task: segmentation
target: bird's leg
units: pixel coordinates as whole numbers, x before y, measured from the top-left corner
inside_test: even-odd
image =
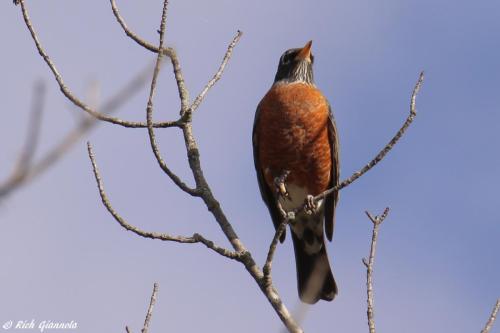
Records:
[[[280,176],[275,178],[274,179],[274,185],[275,183],[276,191],[278,196],[284,198],[291,200],[290,194],[289,193],[286,187],[286,183],[285,183],[287,178],[290,173],[290,171],[286,170],[284,170]]]
[[[307,195],[304,205],[305,212],[310,215],[311,215],[317,211],[317,204],[315,200],[314,201],[314,196],[310,195]]]

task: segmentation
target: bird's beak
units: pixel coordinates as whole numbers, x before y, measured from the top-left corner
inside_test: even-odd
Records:
[[[297,60],[306,60],[311,61],[311,56],[312,40],[310,40],[310,41],[306,43],[304,47],[300,50],[296,57]]]

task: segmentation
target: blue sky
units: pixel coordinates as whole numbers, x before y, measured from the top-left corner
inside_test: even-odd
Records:
[[[313,39],[316,82],[333,106],[341,140],[341,177],[345,178],[369,161],[392,137],[407,116],[410,93],[421,69],[426,71],[426,80],[417,101],[418,116],[407,134],[382,163],[341,193],[334,239],[328,248],[340,292],[333,303],[322,302],[310,308],[303,324],[306,332],[366,331],[365,271],[360,259],[368,254],[371,226],[363,211],[380,212],[388,205],[392,210],[381,229],[375,272],[376,321],[380,331],[415,331],[479,332],[500,292],[498,189],[500,182],[500,112],[498,104],[498,83],[500,79],[500,3],[496,1],[302,1],[171,1],[166,36],[168,44],[177,48],[191,95],[196,95],[218,67],[227,45],[238,29],[245,32],[224,75],[196,113],[194,124],[206,177],[243,242],[262,264],[273,233],[272,224],[259,194],[252,161],[251,132],[255,107],[272,83],[280,53]],[[61,162],[0,205],[0,260],[0,321],[28,319],[78,322],[81,332],[124,331],[125,324],[139,332],[154,281],[161,283],[151,331],[279,332],[281,323],[242,266],[213,254],[199,245],[181,245],[141,239],[121,229],[101,206],[83,139]],[[102,101],[156,57],[127,39],[112,15],[109,3],[101,1],[27,1],[32,20],[44,45],[70,88],[84,99],[92,82],[98,82]],[[131,223],[146,229],[188,235],[198,231],[222,245],[229,245],[200,200],[193,200],[176,189],[158,167],[149,147],[146,131],[103,124],[85,138],[92,141],[106,188],[114,207]],[[18,8],[6,0],[0,4],[0,35],[4,45],[0,63],[3,116],[0,126],[0,175],[8,176],[24,138],[33,84],[38,78],[47,82],[47,101],[39,157],[75,125],[81,114],[64,99],[29,37]],[[162,1],[118,2],[129,27],[148,40],[156,44]],[[288,240],[278,251],[273,268],[275,282],[286,304],[293,309],[298,305],[292,247]],[[190,181],[180,132],[159,129],[158,136],[165,159],[179,175]],[[155,119],[174,119],[179,107],[171,71],[166,65],[160,77],[156,102]],[[145,86],[118,114],[125,119],[144,120],[148,90]],[[499,323],[491,332],[500,332]]]

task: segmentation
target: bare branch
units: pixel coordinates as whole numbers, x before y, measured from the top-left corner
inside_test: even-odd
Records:
[[[141,237],[166,241],[171,241],[179,243],[202,243],[208,248],[219,254],[231,259],[239,259],[242,255],[240,254],[218,246],[209,240],[199,234],[195,234],[191,237],[183,236],[174,236],[164,233],[144,231],[139,228],[128,223],[120,216],[112,206],[105,192],[103,183],[95,159],[92,147],[89,142],[87,144],[88,152],[101,199],[104,205],[108,211],[121,226],[125,229],[132,232]]]
[[[153,310],[154,305],[155,305],[159,287],[158,283],[154,283],[154,286],[146,316],[143,328],[141,331],[142,333],[146,333],[148,332]]]
[[[24,170],[24,173],[15,170],[11,176],[2,184],[0,184],[0,199],[4,199],[8,195],[14,190],[19,188],[26,183],[42,173],[57,162],[72,147],[90,130],[98,124],[97,118],[83,118],[78,125],[65,136],[38,161],[34,163]],[[136,94],[146,81],[149,76],[151,66],[149,64],[145,69],[141,70],[133,79],[125,84],[119,91],[103,104],[102,108],[102,112],[106,114],[110,114],[118,109],[127,101]],[[29,121],[33,124],[41,121]],[[34,137],[38,136],[31,133],[30,136]],[[28,143],[24,146],[28,148]],[[29,139],[27,142],[33,140]]]
[[[496,319],[496,315],[497,316],[500,309],[500,298],[498,299],[497,299],[496,303],[488,320],[486,324],[486,325],[481,332],[482,333],[489,333]]]
[[[176,51],[172,48],[165,48],[163,52],[166,56],[168,56],[170,60],[173,67],[173,71],[176,82],[178,89],[179,98],[181,102],[181,108],[180,115],[184,115],[188,109],[189,105],[189,93],[187,88],[186,88],[179,60]],[[187,119],[180,118],[184,121]]]
[[[389,212],[388,206],[380,216],[373,217],[369,212],[365,212],[373,224],[372,238],[371,243],[370,252],[368,260],[363,257],[363,263],[367,269],[367,312],[369,331],[371,333],[375,333],[374,309],[373,298],[374,300],[373,291],[373,267],[375,259],[377,238],[378,238],[378,229],[381,224],[385,219]]]
[[[128,28],[123,18],[120,14],[115,0],[110,0],[111,5],[113,13],[118,22],[128,37],[129,37],[141,46],[153,52],[158,53],[160,48],[162,51],[162,55],[165,55],[170,58],[173,69],[175,79],[177,84],[179,96],[181,103],[181,110],[180,114],[182,115],[188,110],[189,106],[189,94],[184,81],[180,65],[176,51],[172,48],[167,47],[165,48],[161,47],[159,48],[141,38],[136,34]],[[153,127],[159,127],[158,125]],[[163,45],[163,41],[161,44]]]
[[[273,257],[277,247],[278,241],[281,237],[281,236],[285,231],[287,226],[290,222],[294,220],[295,216],[291,213],[287,213],[284,209],[280,201],[281,200],[276,200],[276,205],[281,215],[282,221],[276,230],[270,245],[264,266],[263,267],[264,281],[269,287],[272,284],[271,273]],[[286,197],[290,196],[286,188],[286,180],[291,172],[287,170],[283,170],[282,174],[274,179],[275,192],[278,197],[281,196]]]
[[[410,103],[410,112],[405,122],[396,134],[382,150],[366,165],[361,169],[353,174],[348,178],[339,183],[337,186],[333,187],[314,197],[314,200],[317,202],[325,197],[350,185],[380,162],[395,145],[406,131],[413,121],[416,115],[416,97],[422,85],[424,77],[424,72],[421,72],[412,92]],[[293,212],[297,213],[305,209],[305,205],[302,206],[298,208]]]
[[[34,90],[31,114],[30,115],[25,144],[19,155],[18,160],[11,174],[3,184],[0,184],[0,198],[4,197],[23,182],[27,176],[32,164],[32,161],[38,145],[41,125],[41,119],[44,108],[45,86],[43,82],[38,82],[35,86]]]
[[[156,86],[161,64],[163,54],[162,52],[158,52],[154,71],[152,79],[149,97],[147,105],[147,118],[148,132],[152,149],[155,156],[161,168],[180,189],[189,194],[195,196],[199,195],[197,189],[192,189],[179,179],[180,178],[171,171],[161,156],[154,132],[152,119],[153,109],[153,100],[155,93]],[[169,2],[165,0],[162,14],[162,18],[160,26],[160,44],[159,49],[163,50],[164,37],[166,22],[166,14],[168,3]]]
[[[141,333],[146,333],[148,332],[154,306],[156,302],[158,292],[159,288],[159,284],[158,283],[154,283],[153,290],[150,301],[147,311],[144,324],[142,330],[141,328]],[[126,329],[126,333],[132,333],[127,325],[125,328]]]
[[[133,94],[137,93],[140,88],[144,85],[149,78],[151,72],[152,64],[149,63],[142,69],[127,83],[113,96],[103,104],[102,109],[104,114],[109,114],[115,111],[124,104],[124,101],[130,98]],[[92,119],[96,122],[98,121],[95,118]]]
[[[30,166],[38,145],[39,138],[41,125],[41,119],[44,107],[44,98],[46,94],[46,88],[44,82],[39,82],[35,85],[33,102],[32,109],[32,113],[29,120],[28,133],[24,148],[20,155],[16,169],[18,169],[24,172],[24,171],[28,170]]]
[[[389,207],[386,207],[381,215],[373,217],[370,213],[366,211],[365,213],[369,218],[372,222],[374,224],[380,224],[384,221],[388,214],[390,210]]]
[[[75,96],[65,84],[55,65],[43,48],[30,20],[24,0],[19,0],[21,7],[24,20],[38,51],[52,72],[59,86],[62,93],[75,105],[92,116],[100,120],[104,121],[125,127],[132,128],[144,128],[148,125],[142,122],[127,121],[114,117],[109,116],[93,109]],[[178,121],[169,121],[152,124],[155,127],[164,128],[169,127],[178,126]]]
[[[129,37],[135,41],[140,45],[145,48],[151,51],[157,53],[159,49],[155,46],[145,41],[130,30],[129,29],[120,14],[117,6],[115,0],[110,0],[113,13],[118,22],[128,37]]]
[[[205,238],[201,235],[197,233],[196,233],[191,237],[197,242],[199,242],[203,244],[208,248],[225,257],[239,261],[243,261],[248,254],[247,252],[237,252],[221,247],[217,245],[212,241]]]
[[[111,204],[105,192],[103,184],[97,165],[92,147],[90,143],[87,143],[88,152],[92,165],[94,174],[98,187],[101,198],[104,205],[108,211],[122,227],[142,237],[167,241],[172,241],[182,243],[194,243],[195,241],[191,237],[177,236],[171,236],[171,235],[152,232],[143,231],[136,227],[127,223],[114,209]]]
[[[229,45],[225,54],[222,62],[218,70],[211,80],[207,84],[197,97],[195,99],[190,108],[192,113],[196,110],[205,97],[207,93],[216,83],[221,77],[227,64],[231,57],[234,48],[239,41],[243,33],[238,30],[236,35],[232,41]]]
[[[170,169],[166,163],[161,156],[154,132],[153,128],[151,125],[148,129],[151,147],[159,165],[161,168],[178,187],[185,192],[193,196],[199,196],[199,191],[190,187],[186,184],[172,171]],[[148,123],[152,125],[152,116],[151,114],[152,110],[152,104],[148,103]]]
[[[271,273],[273,257],[277,247],[279,239],[285,230],[289,220],[285,219],[279,226],[275,233],[271,243],[269,249],[265,263],[263,267],[263,278],[265,282],[270,287],[272,283],[271,278]]]
[[[121,16],[115,0],[110,0],[113,13],[118,22],[128,37],[129,37],[141,46],[152,52],[158,53],[160,49],[163,49],[161,53],[169,57],[173,66],[174,74],[177,84],[179,92],[179,96],[181,101],[181,116],[187,111],[194,112],[199,106],[207,93],[222,76],[225,68],[231,57],[234,48],[239,41],[243,33],[237,30],[237,34],[229,45],[218,70],[211,80],[206,85],[190,106],[189,105],[189,99],[188,90],[186,89],[176,51],[172,48],[157,47],[141,38],[135,33],[129,29],[122,16]],[[184,117],[188,117],[191,115],[187,115]]]
[[[160,32],[160,44],[157,49],[144,42],[128,29],[118,12],[115,2],[111,0],[112,8],[116,18],[128,36],[147,49],[159,53],[155,73],[153,77],[147,110],[148,122],[152,124],[152,102],[162,54],[167,55],[171,60],[181,102],[181,119],[174,125],[182,128],[190,168],[196,183],[196,190],[214,216],[228,240],[236,251],[234,252],[257,283],[283,322],[290,332],[303,332],[291,316],[279,297],[274,287],[269,287],[264,283],[263,274],[248,251],[238,237],[221,208],[219,203],[214,197],[201,169],[200,156],[196,141],[192,132],[192,111],[189,107],[189,97],[175,50],[171,48],[163,48],[163,42],[165,15],[165,1]],[[194,106],[197,108],[210,88],[215,84],[222,74],[233,49],[241,34],[239,32],[229,47],[219,71],[200,94]],[[111,208],[103,190],[90,146],[89,152],[103,202],[115,219],[126,228],[131,228],[124,225],[123,219]],[[151,124],[149,127],[150,141],[160,166],[165,166],[159,155]],[[208,246],[205,242],[199,240]]]

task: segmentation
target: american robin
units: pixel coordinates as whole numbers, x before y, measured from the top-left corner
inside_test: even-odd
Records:
[[[290,211],[307,203],[313,204],[311,198],[339,183],[339,146],[336,127],[329,103],[314,83],[312,69],[314,58],[311,52],[312,40],[303,47],[287,50],[280,58],[277,72],[272,86],[257,107],[253,130],[253,149],[255,166],[261,195],[268,208],[275,227],[277,229],[283,219],[276,202],[279,201],[284,210]],[[329,301],[333,300],[338,290],[329,263],[324,240],[324,231],[328,240],[332,240],[335,210],[338,199],[338,193],[334,193],[318,203],[310,210],[304,210],[298,213],[290,227],[294,246],[299,297],[303,302],[312,304],[321,299]],[[286,175],[285,186],[276,186],[276,180]],[[279,240],[284,242],[285,232]]]

